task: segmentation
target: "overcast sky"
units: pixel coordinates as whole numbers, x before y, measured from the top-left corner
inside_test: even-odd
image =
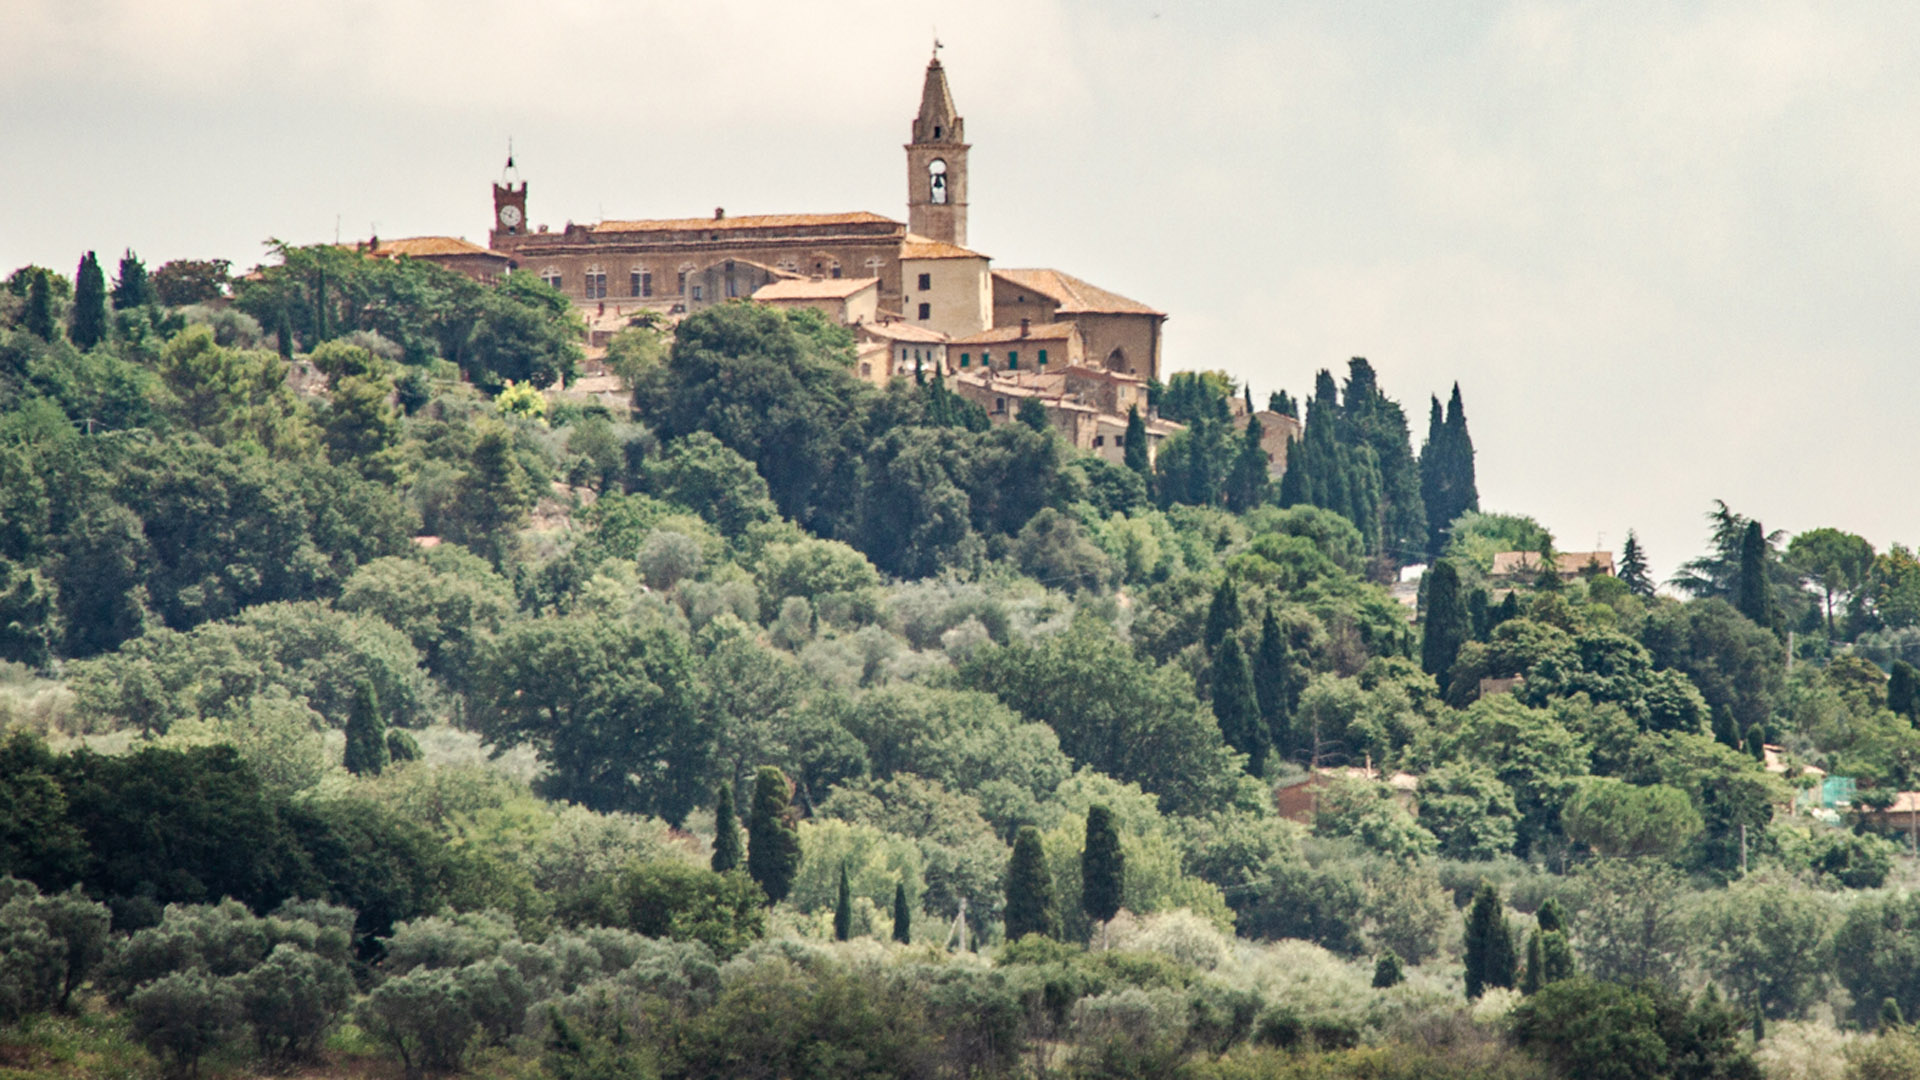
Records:
[[[263,242],[450,233],[482,241],[507,140],[513,138],[534,222],[859,209],[905,218],[904,144],[935,26],[972,149],[970,244],[1005,266],[1055,266],[1165,310],[1168,369],[1224,368],[1256,391],[1310,389],[1315,370],[1366,355],[1423,438],[1428,396],[1461,383],[1476,443],[1483,508],[1534,514],[1570,549],[1617,546],[1636,528],[1662,574],[1705,546],[1704,513],[1716,497],[1778,529],[1845,528],[1884,546],[1920,539],[1920,505],[1910,494],[1920,454],[1920,6],[1908,3],[1074,3],[1051,0],[812,3],[410,0],[0,0],[0,272],[31,261],[71,271],[82,251],[260,261]]]

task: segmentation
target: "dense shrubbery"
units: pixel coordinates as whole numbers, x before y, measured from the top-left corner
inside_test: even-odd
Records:
[[[1528,517],[1479,512],[1461,398],[1433,406],[1422,454],[1364,360],[1317,381],[1284,483],[1272,486],[1219,373],[1175,376],[1159,400],[1190,425],[1150,465],[1093,460],[1034,423],[993,424],[933,381],[875,389],[851,375],[851,339],[819,318],[732,304],[618,335],[609,358],[634,391],[632,415],[541,389],[575,370],[577,328],[563,299],[522,274],[491,288],[414,264],[291,247],[227,297],[224,265],[123,266],[114,298],[30,267],[0,291],[0,819],[0,1022],[103,1007],[168,1070],[310,1062],[335,1039],[433,1074],[502,1055],[565,1080],[711,1075],[1752,1076],[1747,1025],[1809,1032],[1825,1016],[1882,1032],[1852,1055],[1859,1076],[1898,1066],[1920,998],[1906,840],[1861,813],[1793,810],[1807,764],[1857,781],[1861,807],[1881,806],[1920,772],[1920,563],[1829,529],[1778,542],[1720,506],[1709,553],[1684,567],[1685,602],[1655,596],[1637,545],[1614,577],[1491,579],[1494,553],[1551,551],[1552,535]],[[1415,618],[1378,583],[1431,554]],[[1308,782],[1314,812],[1310,824],[1278,817],[1275,792]],[[721,792],[744,850],[709,853]]]

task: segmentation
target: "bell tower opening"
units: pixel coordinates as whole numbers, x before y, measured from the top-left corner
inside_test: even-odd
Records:
[[[906,147],[908,162],[909,232],[936,240],[963,246],[967,244],[967,152],[963,118],[958,116],[944,69],[936,53],[926,68],[919,111],[911,125],[911,141]]]

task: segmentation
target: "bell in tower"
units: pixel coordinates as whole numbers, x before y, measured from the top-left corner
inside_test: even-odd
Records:
[[[938,58],[937,51],[927,67],[919,111],[911,126],[912,140],[907,146],[909,197],[909,232],[965,247],[967,240],[967,156],[969,148],[964,139],[964,119],[957,115],[943,66]]]

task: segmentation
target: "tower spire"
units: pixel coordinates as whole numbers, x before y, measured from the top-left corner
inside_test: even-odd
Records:
[[[912,139],[906,148],[908,160],[909,230],[913,233],[960,246],[966,245],[967,182],[967,152],[963,118],[958,115],[938,51],[942,47],[935,33],[934,50],[926,69],[919,111],[911,125]]]

